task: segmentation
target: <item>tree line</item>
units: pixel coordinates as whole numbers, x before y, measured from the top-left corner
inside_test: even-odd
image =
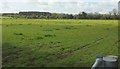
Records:
[[[107,13],[109,14],[101,14],[97,12],[91,13],[83,12],[85,11],[78,13],[80,14],[72,14],[58,13],[43,12],[38,12],[30,11],[26,12],[12,13],[3,13],[3,16],[6,16],[14,18],[21,18],[36,19],[109,19],[107,20],[113,19],[117,19],[115,20],[119,19],[119,16],[116,9],[113,9],[112,12]]]

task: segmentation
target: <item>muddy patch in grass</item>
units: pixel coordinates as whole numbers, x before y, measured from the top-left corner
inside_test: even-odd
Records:
[[[46,37],[56,37],[56,35],[55,34],[51,35],[52,34],[47,34],[43,36]]]
[[[3,66],[5,66],[13,61],[18,58],[19,58],[19,54],[22,50],[23,52],[23,49],[17,47],[9,43],[3,43],[2,46],[2,56],[3,60],[2,58]]]
[[[54,31],[50,29],[45,29],[47,30],[42,30],[45,31]]]

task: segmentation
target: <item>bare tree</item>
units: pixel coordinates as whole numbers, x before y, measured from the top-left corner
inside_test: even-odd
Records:
[[[117,14],[117,9],[113,9],[112,11],[114,16],[118,15]]]
[[[112,12],[114,16],[114,19],[116,19],[117,15],[117,9],[113,9]]]

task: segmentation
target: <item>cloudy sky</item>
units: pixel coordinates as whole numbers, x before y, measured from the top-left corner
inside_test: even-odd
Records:
[[[76,14],[83,11],[88,12],[96,12],[105,13],[110,11],[115,8],[117,9],[118,3],[119,0],[0,0],[0,13],[7,12],[12,12],[27,11],[34,11],[49,12],[64,13]]]

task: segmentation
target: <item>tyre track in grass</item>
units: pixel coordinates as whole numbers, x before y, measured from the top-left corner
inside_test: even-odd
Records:
[[[110,36],[104,36],[106,37],[102,37],[94,41],[87,44],[81,46],[72,50],[71,50],[64,52],[59,52],[55,54],[54,55],[53,53],[51,58],[48,58],[52,55],[46,56],[48,57],[46,65],[45,63],[44,66],[47,65],[52,62],[56,60],[63,59],[74,54],[75,52],[85,48],[89,48],[92,47],[97,44],[100,44],[100,40],[101,41],[107,38],[108,37]]]

